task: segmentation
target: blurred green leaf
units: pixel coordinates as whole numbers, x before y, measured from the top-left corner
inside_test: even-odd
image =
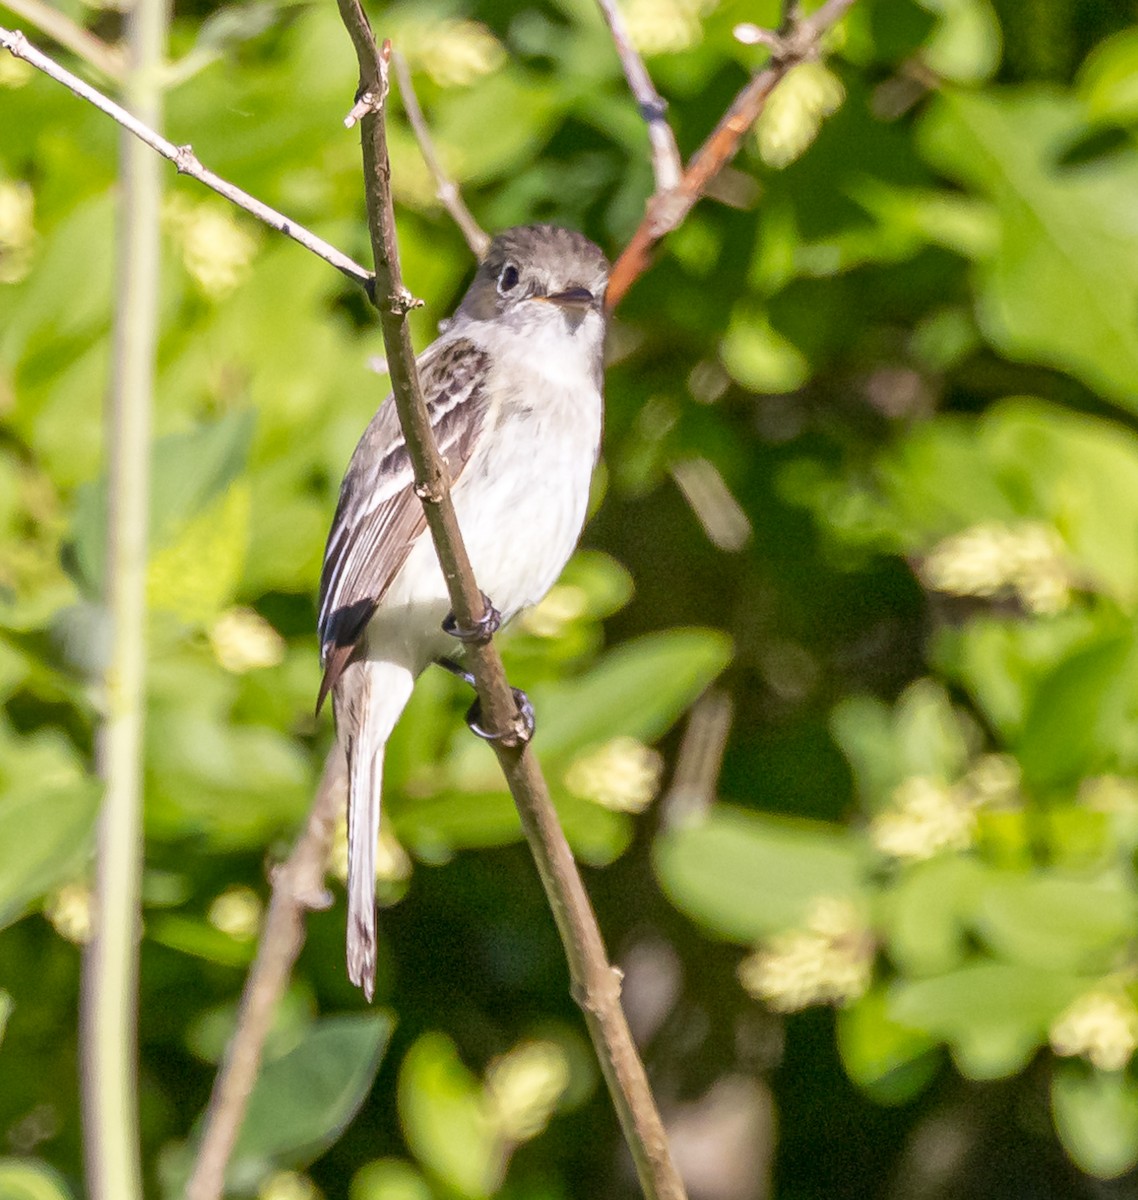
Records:
[[[312,1161],[339,1136],[365,1100],[376,1075],[394,1025],[391,1014],[379,1013],[373,1015],[328,1017],[314,1023],[294,1049],[266,1064],[254,1088],[229,1167],[228,1178],[238,1189],[262,1178],[272,1164],[303,1165]]]
[[[171,544],[191,520],[204,512],[229,486],[244,468],[253,432],[254,412],[240,410],[189,432],[167,436],[156,441],[153,448],[149,540],[153,552]],[[81,489],[77,498],[74,532],[75,559],[80,578],[90,595],[101,595],[106,549],[106,480],[102,479]]]
[[[980,892],[977,913],[977,928],[981,937],[997,955],[1026,965],[1087,973],[1110,970],[1117,962],[1125,944],[1138,932],[1138,898],[1132,889],[1112,880],[1067,878],[1057,875],[1003,873],[989,876]]]
[[[654,849],[655,872],[666,894],[680,910],[721,937],[746,944],[801,922],[811,902],[820,897],[861,897],[864,893],[868,856],[858,843],[837,829],[810,822],[773,817],[718,804],[700,823],[670,830],[657,839]]]
[[[1138,325],[1130,318],[1138,304],[1138,234],[1128,216],[1138,183],[1138,153],[1119,154],[1093,168],[1063,170],[1058,161],[1064,150],[1082,131],[1084,118],[1079,103],[1055,90],[1037,87],[983,92],[943,91],[924,120],[921,142],[932,164],[993,198],[1002,216],[1003,234],[997,255],[977,263],[978,311],[981,327],[994,346],[1013,359],[1041,363],[1074,373],[1103,394],[1133,410],[1138,407]]]
[[[1051,1085],[1051,1107],[1056,1129],[1071,1158],[1084,1171],[1101,1179],[1115,1179],[1129,1171],[1138,1163],[1138,1083],[1125,1071],[1103,1072],[1076,1062],[1054,1064]]]
[[[889,956],[901,971],[910,976],[935,976],[952,970],[962,965],[968,950],[970,929],[978,896],[982,891],[987,874],[983,865],[973,858],[959,855],[942,855],[906,868],[884,896],[884,916]]]
[[[930,1083],[939,1066],[939,1058],[934,1052],[937,1043],[929,1037],[898,1024],[889,1018],[887,997],[882,989],[873,989],[849,1006],[839,1010],[837,1018],[837,1038],[843,1066],[850,1079],[877,1103],[900,1104],[910,1102]]]
[[[0,928],[21,916],[28,905],[84,868],[98,806],[99,788],[95,781],[83,775],[74,754],[59,735],[47,732],[16,741],[8,731],[0,728],[0,743],[5,749],[0,775]]]
[[[1045,1041],[1049,1024],[1088,984],[1088,980],[1071,974],[994,961],[979,961],[929,979],[897,982],[891,987],[888,1014],[892,1021],[947,1042],[961,1072],[972,1079],[999,1079],[1018,1072]]]
[[[420,1037],[403,1058],[398,1083],[398,1104],[404,1135],[419,1161],[448,1187],[467,1197],[478,1198],[492,1195],[507,1161],[499,1135],[488,1118],[480,1083],[462,1063],[452,1040],[439,1033],[427,1033]]]
[[[715,630],[686,629],[669,631],[636,639],[611,651],[581,677],[535,687],[530,696],[539,715],[540,728],[533,744],[545,760],[623,735],[651,742],[663,734],[731,660],[731,640]]]
[[[39,1160],[30,1158],[0,1158],[0,1200],[72,1200],[73,1195],[62,1177],[52,1168]]]

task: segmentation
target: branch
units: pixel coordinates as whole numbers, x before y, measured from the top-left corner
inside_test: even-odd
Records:
[[[234,1032],[205,1113],[203,1132],[185,1195],[187,1200],[218,1200],[223,1195],[226,1169],[259,1071],[264,1044],[279,1000],[305,941],[305,916],[308,911],[326,908],[332,900],[324,888],[325,871],[335,823],[344,806],[345,760],[337,743],[328,756],[307,823],[287,859],[272,872],[272,895],[254,962],[247,977]]]
[[[298,224],[202,166],[189,145],[176,146],[153,130],[150,126],[62,67],[30,44],[22,33],[0,27],[0,46],[32,65],[105,113],[148,146],[175,165],[179,173],[192,177],[270,227],[284,234],[329,263],[347,277],[371,290],[372,274],[335,248]]]
[[[110,653],[103,684],[104,711],[97,755],[106,787],[98,818],[94,895],[94,935],[82,958],[80,1041],[82,1120],[87,1193],[94,1200],[142,1200],[137,1073],[137,1013],[141,922],[143,743],[146,697],[146,594],[151,414],[158,330],[161,191],[159,163],[125,133],[120,140],[120,187],[116,240],[117,276],[107,437],[109,458],[105,595],[111,630]],[[165,55],[168,20],[167,0],[137,0],[127,17],[126,103],[145,120],[157,124],[162,120],[163,96],[157,73]]]
[[[646,1196],[651,1200],[683,1200],[684,1188],[670,1157],[665,1133],[621,1006],[619,976],[609,963],[591,904],[558,820],[533,749],[516,738],[520,718],[495,644],[471,645],[470,661],[487,729],[505,737],[492,743],[513,797],[564,945],[575,998],[581,1007]],[[419,385],[406,320],[409,298],[402,281],[397,249],[384,119],[389,43],[381,54],[358,0],[336,0],[356,51],[361,77],[360,96],[371,96],[372,108],[362,120],[362,136],[367,206],[376,270],[375,302],[379,311],[397,410],[414,468],[416,484],[447,585],[453,613],[459,625],[474,625],[485,609],[455,518],[446,469],[436,447]]]
[[[121,83],[123,74],[123,53],[119,47],[110,45],[43,0],[3,0],[2,6],[36,27],[61,46],[70,51],[113,82]]]
[[[668,195],[650,204],[648,212],[615,264],[606,295],[606,304],[612,311],[650,264],[650,253],[661,238],[679,226],[706,191],[710,182],[735,156],[745,135],[761,114],[770,95],[779,82],[796,66],[817,56],[822,36],[853,4],[855,0],[829,0],[810,18],[793,20],[787,33],[777,39],[778,47],[769,66],[755,76],[739,93],[712,133],[693,157],[676,188]]]
[[[432,137],[417,98],[408,66],[403,56],[396,51],[392,58],[404,109],[417,141],[424,161],[435,183],[437,197],[461,231],[474,257],[481,263],[488,250],[491,239],[480,226],[466,205],[456,184],[446,173],[440,162]]]
[[[598,0],[598,5],[609,29],[627,80],[648,129],[655,183],[654,199],[665,196],[680,184],[683,171],[683,165],[674,134],[666,118],[667,105],[657,92],[644,63],[631,41],[615,0]]]

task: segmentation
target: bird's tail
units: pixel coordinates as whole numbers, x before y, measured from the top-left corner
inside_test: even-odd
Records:
[[[386,743],[411,694],[415,676],[401,664],[363,659],[352,663],[337,682],[334,694],[337,729],[344,745],[348,767],[348,788],[347,969],[352,983],[362,988],[368,1000],[373,999],[376,963],[375,864],[380,818],[383,762]]]

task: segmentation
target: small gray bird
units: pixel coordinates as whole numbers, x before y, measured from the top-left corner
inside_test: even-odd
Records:
[[[435,437],[449,470],[456,513],[477,581],[503,621],[543,599],[574,550],[583,525],[602,431],[604,310],[609,264],[597,246],[576,232],[545,224],[512,228],[496,237],[446,331],[418,359],[418,370]],[[317,708],[331,690],[336,724],[349,763],[347,967],[350,979],[372,999],[376,959],[375,868],[384,748],[420,674],[455,644],[443,627],[450,610],[448,594],[413,481],[412,467],[392,399],[388,396],[365,431],[347,468],[324,556],[318,629],[324,672]]]

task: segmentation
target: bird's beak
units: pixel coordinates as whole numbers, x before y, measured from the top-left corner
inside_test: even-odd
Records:
[[[564,291],[543,297],[534,297],[564,308],[569,309],[584,310],[589,308],[595,303],[595,298],[592,292],[583,287],[575,287]]]

